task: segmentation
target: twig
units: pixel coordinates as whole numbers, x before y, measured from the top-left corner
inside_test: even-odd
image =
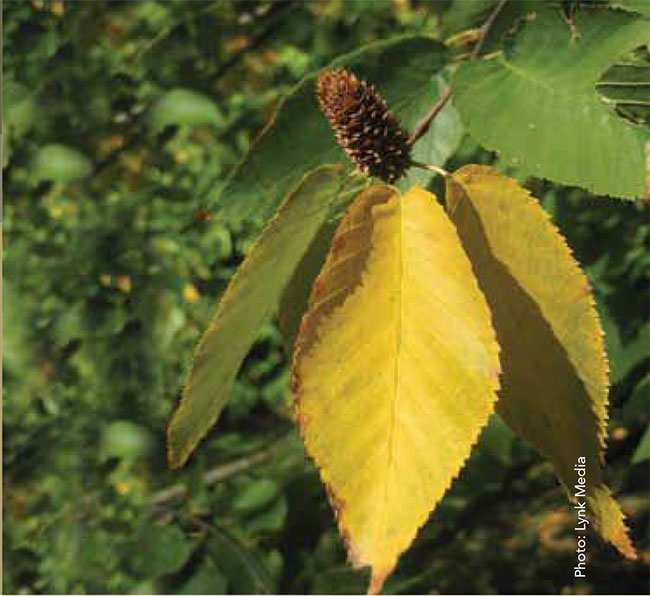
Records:
[[[444,177],[450,176],[448,172],[442,168],[432,165],[428,164],[424,164],[417,162],[411,161],[410,165],[414,167],[418,167],[419,168],[428,170],[443,176]]]
[[[285,441],[286,436],[285,434],[268,445],[260,449],[231,462],[214,467],[205,473],[203,480],[204,486],[210,486],[216,484],[243,472],[247,471],[271,458]],[[189,490],[185,484],[175,484],[152,495],[149,502],[154,506],[161,506],[173,501],[184,498]]]
[[[499,2],[482,26],[479,38],[470,56],[470,60],[476,59],[478,56],[484,44],[488,34],[502,8],[506,4],[507,0],[500,0]]]
[[[428,131],[433,121],[446,105],[451,96],[451,90],[446,88],[437,103],[431,109],[428,113],[416,126],[414,132],[408,140],[407,145],[411,146]],[[508,0],[500,0],[481,28],[481,32],[478,40],[470,56],[470,60],[477,58],[480,52],[490,30],[499,13]]]
[[[417,124],[413,133],[407,141],[408,146],[412,146],[415,142],[427,132],[431,124],[440,112],[445,106],[451,96],[451,90],[447,86],[439,100],[431,109],[427,115]]]

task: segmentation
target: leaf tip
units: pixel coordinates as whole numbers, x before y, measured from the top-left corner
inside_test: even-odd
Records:
[[[636,550],[629,535],[629,531],[625,521],[625,515],[607,487],[601,484],[595,488],[592,496],[588,497],[588,505],[593,514],[596,528],[601,537],[615,547],[621,555],[630,560],[637,560]]]
[[[624,517],[621,512],[620,522],[610,535],[606,537],[622,556],[630,560],[637,560],[637,553],[629,534],[629,530],[625,522]]]
[[[385,571],[378,571],[373,568],[370,582],[367,593],[369,595],[375,595],[380,594],[381,590],[386,579],[389,573]]]
[[[166,435],[167,443],[167,462],[170,469],[179,469],[183,467],[187,460],[191,451],[181,449],[177,446],[175,423],[176,417],[174,417],[168,426]]]

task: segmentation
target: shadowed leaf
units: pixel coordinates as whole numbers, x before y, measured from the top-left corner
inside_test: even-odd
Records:
[[[230,283],[209,326],[197,348],[190,374],[181,403],[170,423],[168,431],[168,454],[171,467],[182,466],[200,440],[215,422],[227,400],[241,364],[256,338],[260,328],[276,309],[281,295],[295,268],[333,206],[359,188],[353,179],[346,179],[340,166],[323,166],[306,176],[294,191],[288,196],[275,217],[267,226]]]
[[[634,558],[634,549],[627,535],[621,511],[604,484],[601,470],[606,434],[608,391],[608,369],[602,331],[588,282],[563,239],[539,204],[513,180],[482,166],[465,166],[448,179],[448,203],[450,212],[490,307],[502,354],[503,376],[497,411],[504,421],[552,461],[570,496],[576,493],[577,473],[574,469],[579,457],[586,457],[586,497],[595,523],[604,539],[610,541],[626,556]]]

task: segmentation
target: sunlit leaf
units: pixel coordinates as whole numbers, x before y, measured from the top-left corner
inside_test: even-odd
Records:
[[[90,173],[92,169],[92,164],[89,159],[77,150],[67,146],[59,144],[49,144],[39,149],[32,161],[31,166],[31,174],[38,180],[49,180],[57,182],[70,182],[84,177]]]
[[[471,272],[471,267],[454,229],[433,195],[416,186],[403,196],[390,187],[375,186],[363,192],[346,213],[334,237],[330,253],[315,283],[296,343],[293,371],[296,414],[307,449],[316,462],[338,517],[339,526],[354,566],[372,566],[371,591],[376,593],[459,470],[492,411],[498,385],[498,351],[487,305]]]
[[[314,85],[317,74],[312,74],[301,82],[284,101],[262,135],[253,145],[249,153],[222,188],[213,187],[207,200],[215,200],[221,216],[235,219],[250,216],[269,217],[289,190],[300,180],[304,173],[324,163],[342,163],[351,168],[350,162],[337,144],[328,122],[318,108]],[[374,84],[405,127],[411,130],[437,100],[440,94],[439,86],[433,78],[444,66],[446,51],[441,43],[424,37],[410,36],[370,44],[355,52],[342,56],[331,63],[330,67],[345,66],[358,76]],[[454,151],[460,139],[461,132],[457,114],[448,106],[435,121],[428,135],[416,147],[414,158],[425,163],[440,164]]]
[[[625,556],[634,557],[634,550],[628,537],[621,512],[604,483],[601,469],[606,436],[608,392],[608,369],[602,331],[588,282],[561,236],[539,204],[513,180],[482,166],[465,166],[448,180],[448,206],[481,287],[490,305],[502,355],[503,377],[497,411],[503,420],[553,462],[558,475],[571,495],[576,493],[577,474],[574,468],[581,456],[587,460],[587,499],[594,521],[604,539],[612,542]]]
[[[176,88],[165,93],[152,107],[149,117],[150,124],[154,130],[158,131],[170,125],[187,125],[191,126],[204,125],[222,125],[224,120],[213,100],[206,95],[190,89]]]
[[[565,184],[580,185],[595,193],[631,198],[644,196],[644,146],[648,131],[619,117],[596,93],[596,83],[601,75],[624,53],[647,41],[649,24],[644,20],[623,11],[580,10],[574,14],[575,36],[559,10],[542,10],[526,26],[510,49],[484,60],[468,62],[460,66],[453,80],[454,102],[471,134],[486,147],[497,150],[504,163],[520,167],[529,174],[550,178]]]
[[[355,181],[345,177],[341,166],[324,166],[307,175],[287,198],[272,221],[267,226],[226,290],[213,319],[196,350],[193,364],[182,401],[170,424],[168,432],[168,449],[170,465],[177,467],[183,465],[199,441],[215,422],[227,400],[239,368],[263,324],[276,310],[281,294],[308,246],[335,204],[356,191]]]
[[[100,458],[104,461],[110,458],[116,458],[130,460],[141,458],[149,454],[154,446],[152,438],[147,430],[142,426],[127,420],[118,420],[108,424],[102,435],[100,446]]]

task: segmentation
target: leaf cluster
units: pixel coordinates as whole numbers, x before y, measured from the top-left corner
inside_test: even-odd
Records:
[[[184,386],[195,345],[243,257],[250,252],[261,225],[283,198],[270,187],[238,194],[247,222],[225,216],[226,187],[236,188],[239,164],[280,103],[311,98],[302,80],[347,52],[394,43],[403,35],[435,51],[432,59],[409,51],[378,68],[363,66],[410,128],[439,96],[448,66],[470,51],[463,41],[471,38],[496,2],[183,2],[147,0],[135,3],[35,1],[3,3],[4,348],[3,353],[4,591],[40,593],[349,593],[365,589],[366,575],[348,568],[324,490],[290,422],[286,401],[288,349],[273,316],[256,331],[216,430],[181,472],[169,472],[165,460],[165,427]],[[391,593],[557,591],[575,589],[566,571],[573,563],[572,520],[549,468],[495,417],[490,421],[463,472],[384,588]],[[647,424],[647,207],[637,202],[611,202],[537,177],[477,145],[475,136],[451,105],[419,144],[415,157],[453,169],[466,163],[491,163],[526,183],[553,218],[589,275],[604,325],[612,369],[609,466],[612,483],[631,519],[634,540],[641,553],[647,552],[647,477],[640,440]],[[592,574],[581,590],[638,592],[645,589],[645,570],[624,563],[594,541]],[[635,126],[646,118],[636,82],[626,85],[598,85],[596,90]],[[492,29],[483,51],[495,51],[523,22],[518,2],[512,2]],[[343,205],[334,207],[301,267],[318,271]],[[313,110],[285,121],[294,143],[324,128],[322,116]],[[640,67],[612,66],[615,77],[638,76],[647,56],[642,49],[623,57]],[[279,303],[305,304],[310,283],[282,296]],[[311,158],[315,146],[296,144],[290,154]],[[407,183],[430,184],[430,173],[413,171]],[[278,325],[295,334],[298,321],[287,316]],[[273,164],[278,175],[296,168],[293,161]],[[502,549],[493,548],[496,533],[504,537]],[[604,154],[617,141],[606,138]]]

